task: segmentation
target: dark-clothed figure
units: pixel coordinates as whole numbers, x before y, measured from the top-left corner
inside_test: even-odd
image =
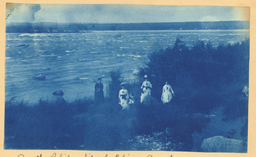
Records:
[[[98,104],[103,102],[104,100],[103,85],[101,82],[103,80],[100,78],[98,78],[97,83],[95,85],[94,101],[95,104]]]

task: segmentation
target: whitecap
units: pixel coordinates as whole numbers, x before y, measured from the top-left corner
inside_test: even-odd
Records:
[[[202,38],[204,39],[200,39],[203,41],[208,41],[210,39]]]
[[[89,52],[92,53],[99,53],[97,52]]]
[[[39,41],[43,39],[41,39],[31,39],[34,41]]]
[[[71,51],[68,50],[64,51],[68,53],[69,52],[73,52]]]
[[[226,43],[230,44],[234,44],[236,42],[232,41],[229,41]]]
[[[45,52],[47,50],[36,50],[39,52]]]
[[[56,55],[52,54],[50,55],[40,55],[40,57],[56,57]]]
[[[26,33],[22,34],[18,35],[20,36],[30,36],[30,34]]]
[[[48,36],[46,34],[38,33],[24,33],[19,35],[20,36],[29,36],[33,37],[38,36]]]
[[[87,59],[79,59],[79,61],[85,61]]]
[[[11,57],[7,57],[5,58],[6,60],[11,59]]]
[[[139,58],[142,56],[138,55],[129,55],[130,57],[134,57]]]

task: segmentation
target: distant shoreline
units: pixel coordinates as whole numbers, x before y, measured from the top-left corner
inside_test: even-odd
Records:
[[[37,32],[39,33],[33,32],[5,32],[8,33],[14,33],[29,34],[33,34],[48,33],[46,34],[51,33],[80,33],[84,34],[88,33],[105,32],[157,32],[155,31],[160,32],[184,32],[182,33],[187,32],[192,32],[199,31],[204,32],[208,31],[206,32],[212,31],[212,32],[229,31],[241,31],[248,32],[251,30],[247,29],[207,29],[209,30],[203,29],[205,30],[95,30],[84,32]]]
[[[6,23],[6,33],[86,33],[94,31],[137,31],[160,30],[178,30],[182,31],[187,30],[245,30],[249,30],[249,21],[216,21],[212,22],[176,22],[154,23],[105,23],[107,24],[101,23]]]

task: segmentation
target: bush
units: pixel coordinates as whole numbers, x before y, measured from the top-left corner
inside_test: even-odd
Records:
[[[121,74],[120,70],[116,70],[118,71],[112,71],[110,72],[111,82],[109,84],[109,95],[110,99],[114,102],[112,103],[118,103],[118,96],[120,88],[121,88],[120,85],[122,81],[121,78]]]
[[[152,92],[152,96],[161,102],[162,87],[167,80],[175,92],[175,96],[168,105],[159,104],[159,106],[138,106],[138,111],[136,129],[138,135],[153,135],[151,134],[158,131],[167,133],[175,140],[185,144],[182,150],[192,150],[193,142],[191,134],[195,131],[201,133],[207,126],[210,121],[208,114],[219,106],[223,106],[225,109],[223,115],[225,118],[222,120],[231,120],[240,117],[248,117],[248,98],[242,95],[242,90],[245,85],[248,85],[249,65],[249,39],[233,45],[225,45],[221,44],[217,47],[212,47],[211,42],[205,43],[201,41],[197,41],[191,49],[188,49],[182,41],[178,38],[172,48],[170,47],[151,53],[148,57],[149,61],[144,68],[140,69],[139,80],[143,80],[143,77],[146,73],[149,77],[149,81],[153,84]],[[243,137],[247,137],[246,126],[243,127]]]
[[[206,45],[203,41],[197,41],[191,49],[188,49],[183,41],[179,38],[177,38],[174,46],[151,53],[148,57],[149,61],[146,65],[146,68],[141,69],[139,75],[141,80],[144,74],[149,75],[149,81],[153,84],[152,93],[153,98],[154,96],[159,102],[160,100],[163,86],[166,80],[172,86],[177,97],[176,98],[178,102],[184,102],[183,105],[187,105],[196,112],[202,112],[207,113],[212,109],[219,106],[221,101],[220,91],[226,90],[228,88],[233,84],[238,82],[241,84],[248,84],[249,69],[249,40],[244,40],[243,42],[232,45],[226,45],[220,44],[217,48],[213,47],[209,41]]]

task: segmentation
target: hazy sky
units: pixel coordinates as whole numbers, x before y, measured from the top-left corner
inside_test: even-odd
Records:
[[[67,23],[71,22],[86,23],[129,23],[152,22],[173,22],[196,21],[228,21],[245,20],[249,20],[249,8],[235,7],[220,7],[198,6],[164,6],[142,5],[36,5],[14,4],[7,4],[7,23],[12,22],[58,22]]]

